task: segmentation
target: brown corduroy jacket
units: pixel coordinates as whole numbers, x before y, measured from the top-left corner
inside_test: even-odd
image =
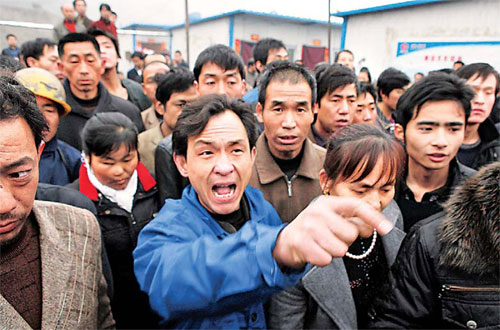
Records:
[[[256,142],[257,153],[249,185],[254,187],[262,191],[266,200],[272,204],[279,214],[283,222],[290,222],[310,203],[313,198],[321,194],[321,188],[319,182],[319,172],[323,166],[326,153],[325,149],[314,144],[307,138],[304,143],[304,154],[298,169],[290,181],[276,163],[271,154],[267,142],[263,133]]]
[[[42,289],[42,329],[101,329],[114,328],[115,323],[111,312],[110,301],[107,295],[107,288],[101,267],[101,236],[99,226],[95,217],[88,211],[59,203],[35,201],[32,211],[38,223],[40,232],[40,246]],[[31,329],[27,323],[4,297],[0,295],[0,329]]]

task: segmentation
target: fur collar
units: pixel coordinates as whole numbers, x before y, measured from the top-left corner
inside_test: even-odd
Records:
[[[483,274],[492,272],[499,273],[500,265],[500,162],[496,162],[481,169],[476,175],[465,180],[462,185],[458,187],[445,205],[446,215],[439,229],[439,238],[441,245],[440,261],[441,265],[457,269],[472,274]]]

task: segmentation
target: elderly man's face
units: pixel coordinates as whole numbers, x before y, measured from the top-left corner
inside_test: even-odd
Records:
[[[32,208],[38,182],[38,168],[39,154],[42,150],[37,150],[32,132],[27,122],[21,118],[0,120],[0,247],[6,245],[18,236]]]
[[[213,116],[199,135],[188,137],[187,156],[174,155],[174,159],[179,170],[183,176],[188,177],[198,196],[200,203],[210,212],[217,214],[229,214],[239,209],[242,196],[251,176],[253,163],[256,153],[255,148],[250,149],[249,140],[245,127],[239,117],[233,111],[225,111],[224,113]]]
[[[64,4],[61,8],[62,13],[66,21],[67,20],[74,20],[75,18],[75,11],[72,5],[70,4]]]
[[[143,72],[143,81],[142,85],[144,93],[153,103],[156,99],[155,95],[157,87],[157,83],[155,82],[154,78],[156,74],[161,73],[166,74],[169,70],[168,66],[163,63],[152,63],[145,68]]]

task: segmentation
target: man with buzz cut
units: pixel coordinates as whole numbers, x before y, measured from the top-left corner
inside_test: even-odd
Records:
[[[180,173],[193,183],[185,188],[180,199],[168,199],[156,218],[141,231],[134,254],[135,275],[142,290],[148,294],[151,306],[161,317],[160,327],[165,328],[215,329],[266,329],[264,305],[272,294],[296,283],[308,270],[308,263],[321,266],[331,263],[333,257],[342,257],[359,234],[369,236],[375,227],[384,236],[393,226],[379,213],[359,199],[321,196],[308,207],[289,225],[285,226],[274,209],[257,189],[248,186],[256,153],[255,145],[257,137],[254,114],[248,105],[238,100],[231,100],[223,95],[207,95],[187,104],[179,117],[173,133],[174,161]],[[311,90],[304,87],[303,101],[311,106]],[[358,224],[348,221],[349,216],[362,219]],[[366,226],[358,226],[362,221]]]
[[[258,121],[264,125],[264,131],[257,141],[256,146],[257,153],[249,185],[259,189],[264,193],[264,197],[274,206],[283,222],[290,222],[310,203],[313,198],[321,194],[321,188],[319,182],[319,173],[323,165],[326,152],[324,148],[317,146],[307,138],[314,117],[313,106],[316,101],[316,86],[314,77],[304,67],[285,61],[276,61],[268,66],[262,75],[259,94],[259,102],[256,107]]]
[[[328,140],[336,131],[353,123],[354,115],[356,110],[357,102],[356,104],[359,88],[357,78],[354,72],[349,67],[338,64],[334,64],[324,71],[317,81],[318,91],[317,101],[315,108],[317,114],[316,121],[311,125],[311,129],[309,135],[309,139],[321,147],[326,147]]]
[[[36,38],[36,39],[28,41],[22,44],[20,53],[23,59],[25,65],[29,68],[34,67],[44,69],[55,75],[60,81],[63,81],[65,77],[61,70],[59,65],[60,59],[57,50],[57,44],[52,40],[45,38]]]
[[[253,50],[253,56],[255,63],[255,67],[258,73],[262,73],[267,65],[274,61],[279,60],[289,60],[288,52],[285,46],[282,41],[275,39],[270,38],[266,38],[258,41]],[[253,105],[255,105],[258,101],[259,88],[257,84],[256,87],[244,95],[243,99],[244,101]],[[257,76],[257,83],[259,79]]]
[[[460,67],[456,72],[457,76],[466,80],[468,85],[474,90],[475,95],[471,102],[471,114],[468,119],[465,131],[465,138],[457,156],[461,163],[477,170],[484,165],[500,160],[500,124],[495,125],[490,117],[490,115],[494,107],[496,94],[497,96],[500,89],[499,74],[492,66],[486,63],[475,63]]]
[[[231,48],[224,45],[218,44],[207,48],[201,52],[196,60],[194,68],[195,87],[200,95],[217,94],[224,94],[231,98],[240,98],[244,95],[246,88],[244,65],[242,58]],[[170,135],[163,139],[158,146],[155,155],[155,173],[157,177],[157,182],[162,202],[166,198],[180,198],[184,187],[189,184],[188,179],[180,175],[173,161],[172,136]]]
[[[71,145],[77,149],[81,150],[81,142],[80,133],[88,119],[95,113],[104,112],[121,112],[132,120],[140,132],[144,131],[144,126],[139,109],[133,104],[109,93],[104,84],[100,81],[104,62],[101,56],[99,45],[94,36],[78,33],[73,33],[65,36],[59,41],[58,48],[62,70],[66,77],[63,84],[65,89],[67,102],[71,107],[72,111],[66,116],[61,121],[58,133],[61,140]]]
[[[162,116],[162,120],[158,125],[147,130],[139,134],[138,138],[139,144],[138,151],[142,162],[152,174],[155,174],[155,152],[160,141],[171,134],[176,124],[178,117],[185,105],[198,97],[198,93],[194,85],[195,79],[191,71],[183,68],[176,68],[163,76],[162,80],[156,90],[155,101],[155,109]]]
[[[379,119],[383,122],[384,128],[391,131],[394,124],[394,120],[393,115],[396,110],[396,106],[400,97],[408,87],[410,83],[410,79],[406,74],[399,70],[391,67],[383,71],[377,79],[378,101],[378,110],[377,110]]]
[[[441,211],[443,202],[447,200],[455,187],[465,178],[475,173],[475,171],[459,163],[456,158],[457,153],[463,142],[466,124],[471,112],[471,101],[474,95],[472,89],[461,79],[453,75],[439,72],[430,74],[413,85],[402,95],[397,104],[396,124],[394,133],[397,139],[405,144],[408,157],[405,173],[396,188],[395,199],[403,215],[405,233],[417,222]]]

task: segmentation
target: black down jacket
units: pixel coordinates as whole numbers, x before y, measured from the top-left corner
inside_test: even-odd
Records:
[[[500,329],[500,321],[500,161],[485,167],[474,176],[467,179],[453,194],[445,205],[445,210],[415,225],[406,236],[392,270],[394,277],[392,292],[386,297],[378,298],[371,313],[371,328],[439,328]]]

